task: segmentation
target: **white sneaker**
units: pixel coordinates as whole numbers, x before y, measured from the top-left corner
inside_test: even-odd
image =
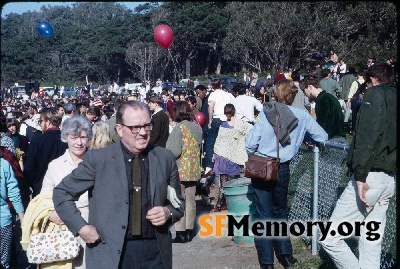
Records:
[[[212,171],[212,168],[208,167],[207,166],[204,174],[204,176],[208,176]]]

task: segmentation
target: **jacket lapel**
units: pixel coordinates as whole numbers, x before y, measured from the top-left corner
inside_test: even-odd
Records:
[[[117,186],[122,186],[121,190],[127,190],[128,194],[129,192],[128,181],[126,173],[126,168],[125,161],[120,142],[117,142],[114,148],[111,158],[113,160],[113,164],[115,168],[116,175],[115,176],[116,180],[120,180],[122,184]]]
[[[158,177],[158,173],[159,161],[158,157],[154,154],[153,150],[149,150],[149,180],[150,184],[151,200],[152,207],[154,207],[154,202],[156,190],[157,181],[156,183]]]

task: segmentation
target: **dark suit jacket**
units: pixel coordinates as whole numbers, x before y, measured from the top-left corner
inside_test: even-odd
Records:
[[[56,211],[71,231],[75,234],[87,223],[81,216],[78,209],[76,209],[75,202],[83,192],[89,189],[89,223],[95,227],[102,238],[102,243],[88,244],[86,248],[86,268],[91,269],[105,268],[109,269],[118,267],[128,224],[129,206],[129,196],[128,183],[124,158],[120,141],[105,148],[88,151],[85,155],[84,159],[72,173],[65,177],[59,185],[53,190],[53,199]],[[168,233],[169,227],[180,219],[184,213],[184,200],[181,194],[180,183],[176,164],[176,160],[171,151],[160,147],[149,146],[149,176],[152,207],[157,206],[167,206],[173,215],[165,224],[156,228],[156,235],[160,249],[161,255],[165,268],[172,268],[172,241]],[[167,200],[167,185],[174,188],[181,202],[180,208],[176,209]]]
[[[209,117],[208,110],[209,105],[208,104],[208,99],[211,93],[212,92],[208,92],[202,101],[202,106],[200,111],[204,114],[206,121],[205,127],[206,126],[207,126],[208,121]]]
[[[43,134],[36,137],[31,141],[24,165],[24,175],[29,184],[33,189],[33,197],[40,193],[42,186],[43,179],[48,167],[48,164],[53,160],[63,155],[68,147],[67,143],[61,142],[61,131],[58,129],[49,129]]]
[[[151,131],[149,143],[157,146],[166,147],[166,143],[168,139],[169,133],[169,118],[167,114],[163,111],[161,110],[153,115],[151,119],[151,121],[153,124],[153,130]]]

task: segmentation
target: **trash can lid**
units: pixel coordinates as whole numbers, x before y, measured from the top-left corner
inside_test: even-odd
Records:
[[[230,180],[222,184],[224,188],[229,187],[234,187],[243,186],[251,184],[251,180],[250,178],[242,177],[244,178],[239,178]]]

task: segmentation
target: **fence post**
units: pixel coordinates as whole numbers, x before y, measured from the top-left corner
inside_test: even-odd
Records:
[[[320,155],[319,153],[319,149],[317,145],[315,145],[313,150],[314,154],[314,170],[313,191],[313,222],[317,222],[318,220],[318,185],[319,165],[319,159]],[[317,225],[313,225],[312,246],[312,254],[313,256],[317,255],[318,228]]]

